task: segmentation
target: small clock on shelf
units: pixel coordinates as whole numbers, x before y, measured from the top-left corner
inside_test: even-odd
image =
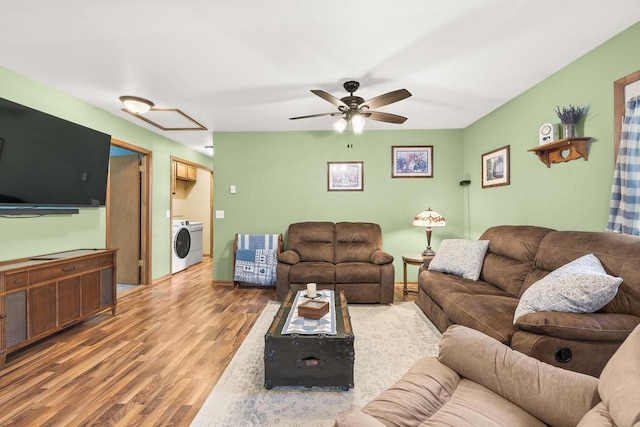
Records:
[[[556,125],[552,123],[544,123],[539,130],[539,145],[543,145],[558,140],[558,129]]]

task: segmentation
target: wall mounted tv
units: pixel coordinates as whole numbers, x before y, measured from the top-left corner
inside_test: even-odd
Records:
[[[105,205],[110,143],[110,136],[5,99],[0,98],[0,207],[36,208],[41,207],[97,207]]]

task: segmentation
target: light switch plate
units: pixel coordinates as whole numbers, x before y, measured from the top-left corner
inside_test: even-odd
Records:
[[[216,210],[215,215],[217,220],[218,219],[223,219],[224,217],[224,210]]]

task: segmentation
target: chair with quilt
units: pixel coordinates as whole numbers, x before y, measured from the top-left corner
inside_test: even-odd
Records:
[[[282,234],[235,234],[233,250],[234,258],[234,286],[275,286],[276,282],[277,258],[278,254],[283,251],[283,241]]]

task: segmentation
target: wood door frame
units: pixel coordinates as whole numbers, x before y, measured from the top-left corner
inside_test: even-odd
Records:
[[[625,112],[625,87],[630,84],[640,80],[640,70],[637,71],[615,81],[614,84],[614,165],[616,163],[620,142],[621,144],[622,124]]]
[[[151,200],[152,152],[137,146],[112,138],[111,145],[119,147],[141,155],[141,226],[140,231],[141,251],[140,255],[142,262],[140,278],[140,284],[147,285],[151,283],[151,254],[151,235]],[[110,203],[107,203],[106,210],[106,240],[108,244],[111,227]],[[110,189],[108,185],[108,201],[110,198]]]

